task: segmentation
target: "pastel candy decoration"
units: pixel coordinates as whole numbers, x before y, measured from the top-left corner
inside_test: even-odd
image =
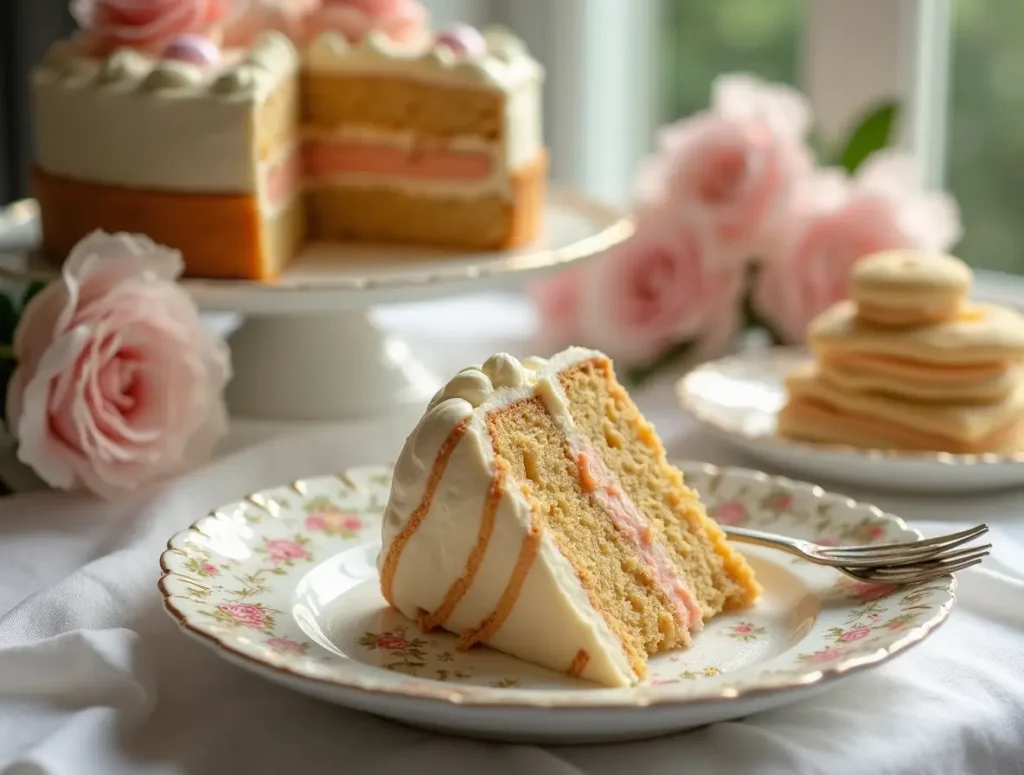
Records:
[[[183,35],[174,39],[163,52],[162,59],[188,63],[200,66],[209,66],[218,63],[221,58],[221,52],[217,45],[207,38],[196,35]]]
[[[439,33],[436,39],[436,44],[449,48],[456,54],[462,57],[476,57],[485,53],[487,46],[485,38],[476,28],[461,23]]]

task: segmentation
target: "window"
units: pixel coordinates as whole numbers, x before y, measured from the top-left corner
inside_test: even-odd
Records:
[[[954,5],[951,68],[947,185],[960,202],[966,235],[958,251],[975,265],[1024,274],[1024,5],[1018,0],[958,0]]]
[[[707,106],[712,81],[721,72],[748,71],[770,80],[792,84],[798,83],[799,48],[802,36],[804,3],[800,0],[719,0],[713,3],[695,3],[684,0],[669,0],[664,7],[660,41],[664,119],[669,120],[688,115]]]

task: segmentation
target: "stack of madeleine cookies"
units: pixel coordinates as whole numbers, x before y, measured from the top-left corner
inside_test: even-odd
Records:
[[[868,256],[856,263],[850,278],[850,300],[834,305],[811,323],[807,336],[815,359],[791,373],[786,380],[788,399],[778,418],[779,434],[799,440],[886,449],[963,453],[1016,452],[1024,448],[1024,316],[1007,308],[967,302],[973,273],[961,260],[948,256],[909,251],[891,251]]]

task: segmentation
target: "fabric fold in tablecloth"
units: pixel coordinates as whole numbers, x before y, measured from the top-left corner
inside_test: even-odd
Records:
[[[948,623],[923,643],[878,669],[851,676],[817,698],[751,717],[647,742],[610,746],[541,748],[495,744],[437,736],[305,698],[235,668],[181,633],[161,608],[157,591],[158,557],[168,537],[220,504],[261,488],[317,472],[391,458],[406,429],[404,421],[391,426],[368,424],[278,441],[211,464],[146,502],[113,506],[75,497],[45,493],[8,499],[0,504],[0,775],[116,775],[134,773],[423,773],[458,771],[544,775],[635,772],[1024,773],[1024,581],[1008,576],[1024,566],[1024,550],[1012,521],[995,525],[997,552],[992,569],[962,573],[957,606]],[[958,529],[959,521],[924,524],[928,534]]]

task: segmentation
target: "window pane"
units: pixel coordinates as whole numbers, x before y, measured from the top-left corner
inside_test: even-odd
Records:
[[[949,151],[948,185],[960,202],[966,236],[956,250],[965,259],[978,266],[1024,273],[1024,87],[1024,4],[1019,0],[957,0],[955,6]]]
[[[662,80],[668,119],[675,119],[708,107],[710,86],[716,75],[725,72],[750,72],[770,80],[796,84],[798,77],[798,48],[802,25],[804,0],[717,0],[713,2],[695,2],[691,0],[666,0],[666,20],[662,50],[665,59]]]

